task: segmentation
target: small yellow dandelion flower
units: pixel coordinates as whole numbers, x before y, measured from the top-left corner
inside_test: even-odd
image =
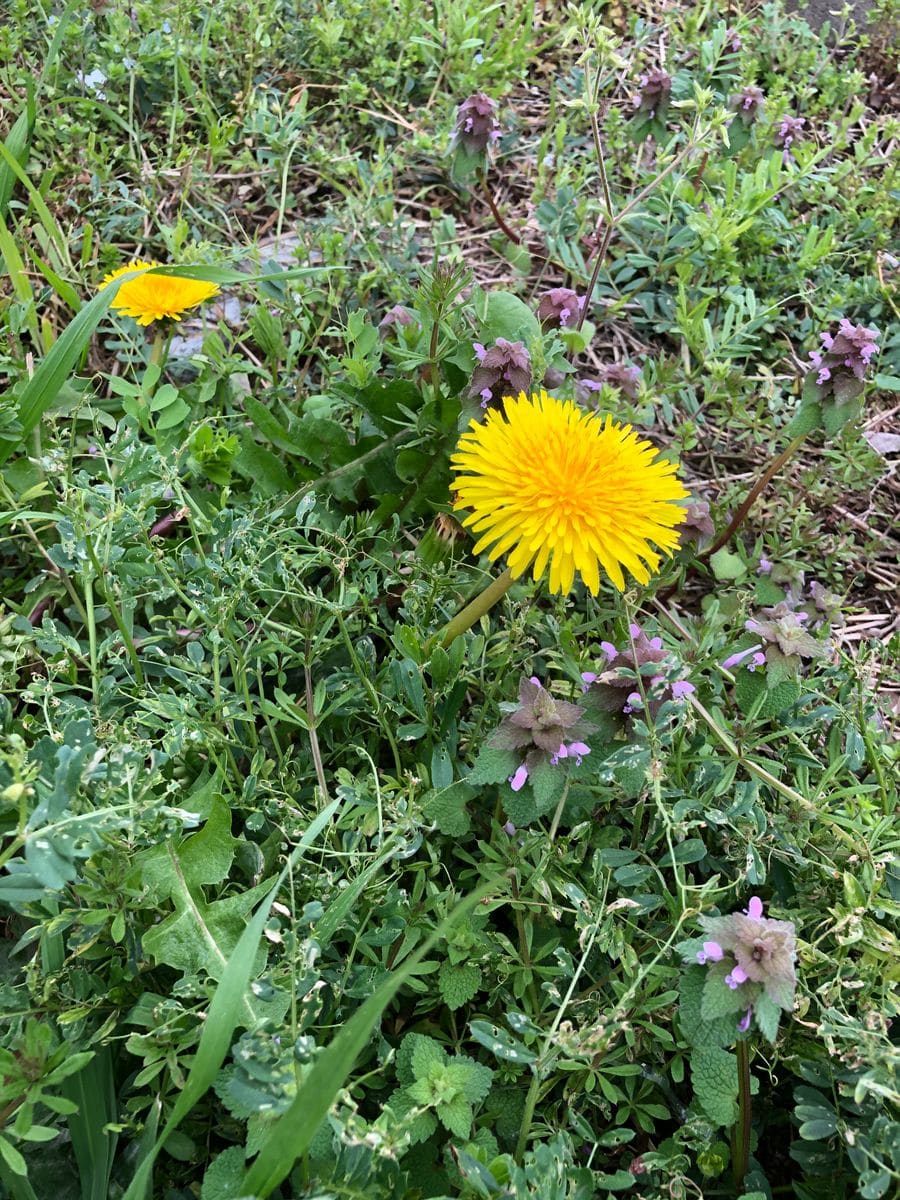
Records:
[[[657,458],[655,446],[625,427],[540,392],[528,398],[524,393],[504,401],[505,415],[491,409],[484,421],[472,421],[450,462],[455,474],[456,509],[472,509],[462,522],[481,535],[473,552],[488,550],[492,561],[507,553],[510,573],[517,578],[533,563],[533,577],[539,580],[550,563],[549,585],[552,592],[569,593],[578,572],[593,595],[599,591],[601,567],[619,591],[625,589],[623,566],[643,585],[660,566],[660,557],[650,546],[651,541],[668,556],[680,543],[675,528],[684,518],[684,509],[676,503],[689,495],[675,475],[676,465]]]
[[[135,318],[138,323],[145,326],[165,318],[178,318],[187,310],[195,307],[219,294],[219,288],[216,284],[193,279],[161,274],[143,274],[121,284],[111,306],[118,313]],[[100,286],[100,291],[126,273],[160,266],[155,262],[139,260],[119,268],[105,276]]]

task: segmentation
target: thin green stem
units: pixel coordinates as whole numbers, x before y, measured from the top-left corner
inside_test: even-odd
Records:
[[[99,685],[97,635],[94,605],[94,594],[93,579],[89,576],[85,579],[84,588],[84,603],[89,644],[89,652],[92,695],[94,706],[99,712]]]
[[[447,625],[441,639],[441,645],[447,649],[457,637],[466,632],[470,628],[497,603],[513,584],[514,580],[508,568],[457,614]]]
[[[565,805],[567,799],[571,781],[571,776],[567,776],[565,782],[561,796],[553,816],[549,833],[549,840],[552,845],[555,840],[559,824]]]
[[[110,593],[101,582],[103,571],[90,540],[86,535],[85,544],[102,596],[112,615],[121,636],[133,668],[137,684],[143,686],[144,678],[134,641],[115,602]],[[91,629],[93,626],[93,611],[89,609],[91,617]],[[93,603],[93,594],[91,590],[91,603]]]

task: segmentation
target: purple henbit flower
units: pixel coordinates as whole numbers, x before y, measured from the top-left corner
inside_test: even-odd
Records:
[[[480,398],[484,407],[491,405],[499,408],[504,397],[514,397],[530,391],[532,380],[531,357],[522,342],[511,342],[503,338],[498,338],[494,345],[479,355],[479,363],[474,370],[468,394],[471,399]]]
[[[757,568],[757,575],[771,575],[774,565],[772,561],[764,557],[760,557]]]
[[[458,107],[453,140],[471,155],[483,154],[501,135],[501,130],[497,115],[498,107],[496,102],[484,93],[478,92],[469,97]]]
[[[706,501],[694,500],[686,507],[684,516],[680,524],[676,527],[680,535],[680,543],[683,547],[687,542],[692,542],[699,548],[710,542],[715,534],[715,528],[710,516],[710,506]]]
[[[515,835],[516,831],[516,826],[509,820],[503,827],[504,832],[511,837]]]
[[[397,304],[388,309],[378,326],[379,331],[384,334],[393,326],[406,326],[415,323],[416,319],[413,313],[407,308],[399,304]]]
[[[748,1004],[752,1006],[761,994],[765,994],[773,1003],[786,1010],[791,1010],[796,983],[795,965],[796,953],[796,937],[793,923],[763,917],[763,902],[757,897],[751,897],[746,911],[722,917],[702,916],[699,922],[709,938],[723,953],[723,959],[729,968],[723,980],[730,989],[746,991]],[[704,941],[704,952],[709,948]]]
[[[580,766],[584,756],[590,754],[590,747],[582,742],[577,741],[569,744],[561,743],[559,748],[555,754],[551,756],[550,761],[552,765],[558,765],[560,759],[575,758],[575,766]]]
[[[807,380],[815,369],[816,398],[821,401],[831,394],[839,405],[853,400],[863,392],[866,372],[878,350],[879,329],[855,325],[846,318],[841,318],[836,335],[825,331],[821,336],[823,350],[810,352],[811,368]]]
[[[620,389],[631,401],[637,399],[639,386],[642,376],[641,367],[616,362],[602,366],[599,370],[598,380],[584,379],[576,382],[576,396],[580,403],[589,405],[592,401],[592,393],[599,392],[604,384]]]
[[[641,113],[645,113],[651,119],[657,116],[664,119],[671,95],[672,78],[664,69],[656,67],[640,76],[638,82],[639,91],[633,98],[634,107]]]
[[[645,708],[640,691],[636,690],[634,675],[648,664],[666,663],[670,656],[659,636],[649,638],[638,624],[632,624],[630,630],[633,644],[620,651],[608,641],[600,644],[607,661],[599,672],[582,672],[583,691],[590,696],[589,705],[604,712],[628,715]],[[651,676],[647,690],[654,689],[654,696],[648,696],[647,710],[654,718],[666,700],[682,700],[696,689],[688,680],[678,680],[668,683],[664,674]]]
[[[765,662],[765,656],[757,653],[762,649],[762,643],[757,643],[743,650],[735,652],[722,661],[721,666],[725,669],[731,669],[741,664],[748,656],[753,655],[753,660],[754,664],[758,658]]]
[[[479,363],[483,362],[487,351],[483,344],[476,342],[472,344],[474,352]]]
[[[584,755],[590,753],[590,749],[581,739],[595,728],[593,724],[582,719],[585,710],[581,707],[556,698],[544,687],[536,676],[521,679],[519,686],[519,702],[514,711],[504,718],[486,743],[494,748],[525,751],[525,761],[509,779],[514,792],[520,790],[532,772],[543,762],[549,761],[555,765],[563,758],[573,757],[578,765]]]
[[[736,111],[739,118],[747,125],[754,123],[761,114],[765,98],[763,92],[758,86],[749,85],[734,97],[731,105]]]
[[[752,1005],[747,1008],[747,1009],[744,1015],[738,1023],[738,1030],[741,1032],[745,1032],[749,1029],[752,1017],[753,1011]]]
[[[775,145],[783,150],[783,159],[786,164],[792,158],[789,152],[792,145],[804,137],[805,118],[786,115],[781,121],[775,134]]]
[[[812,636],[803,628],[807,614],[795,612],[787,602],[783,601],[776,606],[761,609],[767,619],[753,619],[745,621],[745,628],[760,639],[765,648],[764,658],[769,665],[778,663],[794,668],[798,667],[805,658],[815,659],[824,657],[828,652],[826,645]]]
[[[700,965],[704,965],[708,962],[717,962],[722,960],[724,956],[724,952],[721,946],[713,940],[704,941],[702,950],[697,953],[696,957],[697,961]]]
[[[558,287],[543,293],[538,304],[537,315],[544,329],[565,327],[577,320],[587,297],[580,296],[570,288]]]
[[[726,29],[725,38],[726,44],[730,45],[732,52],[737,53],[742,49],[742,40],[737,30],[730,27]]]
[[[512,776],[510,776],[508,781],[513,791],[518,792],[524,785],[527,780],[529,773],[527,766],[522,763],[517,769]]]

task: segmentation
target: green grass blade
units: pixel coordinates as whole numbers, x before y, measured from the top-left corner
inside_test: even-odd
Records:
[[[195,1057],[184,1087],[160,1136],[139,1166],[123,1200],[144,1200],[155,1159],[168,1137],[211,1086],[230,1048],[233,1034],[244,1008],[244,997],[250,982],[259,942],[273,903],[288,873],[303,856],[338,810],[341,800],[336,800],[324,809],[308,827],[271,891],[245,929],[227,964],[211,1002]]]
[[[10,163],[21,169],[27,161],[34,126],[36,107],[32,88],[29,93],[25,108],[15,121],[3,145],[3,160],[0,164],[0,218],[5,215],[15,184],[17,175]]]
[[[307,1151],[318,1128],[334,1101],[387,1005],[435,943],[497,887],[496,881],[490,881],[472,893],[455,908],[407,961],[366,1000],[319,1056],[289,1109],[273,1124],[256,1161],[244,1177],[240,1193],[264,1200],[288,1175],[297,1159]]]
[[[0,1182],[6,1190],[9,1200],[39,1200],[27,1178],[15,1174],[0,1156]]]
[[[61,299],[73,313],[79,312],[82,306],[81,300],[73,286],[58,275],[48,264],[44,262],[34,250],[29,247],[29,256],[45,279]]]
[[[40,332],[32,288],[24,264],[14,240],[1,214],[0,217],[0,259],[11,281],[14,293],[18,301],[26,306],[26,319],[30,335],[36,348],[40,346]]]
[[[99,1046],[91,1061],[77,1073],[65,1080],[61,1089],[64,1096],[78,1105],[78,1111],[67,1118],[75,1158],[78,1163],[82,1200],[107,1200],[111,1173],[117,1140],[116,1135],[105,1130],[104,1126],[117,1120],[117,1109],[112,1064],[112,1052],[110,1046]]]

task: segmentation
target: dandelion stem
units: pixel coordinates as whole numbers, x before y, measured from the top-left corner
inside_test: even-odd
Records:
[[[167,341],[168,340],[160,328],[156,330],[152,344],[148,360],[148,366],[156,365],[161,366],[163,358],[163,351]]]
[[[512,585],[514,581],[509,569],[507,569],[480,593],[447,624],[440,644],[447,649],[456,638],[468,630],[499,601]]]
[[[733,1148],[732,1153],[735,1191],[739,1194],[742,1190],[749,1163],[750,1143],[752,1116],[751,1085],[749,1063],[749,1040],[742,1040],[737,1043],[738,1098],[739,1106],[739,1117],[733,1128]]]

